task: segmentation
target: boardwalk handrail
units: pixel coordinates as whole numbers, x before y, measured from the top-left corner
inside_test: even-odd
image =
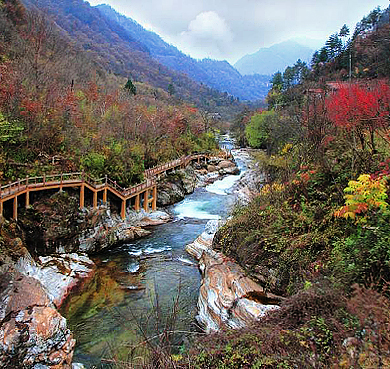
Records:
[[[186,166],[193,160],[204,157],[208,158],[213,157],[208,153],[197,153],[199,154],[188,155],[164,164],[159,165],[144,171],[145,182],[137,184],[128,188],[124,188],[117,184],[117,182],[110,179],[106,176],[105,177],[96,179],[92,177],[84,172],[78,172],[51,174],[33,177],[29,177],[7,184],[0,186],[0,200],[5,197],[33,188],[44,188],[48,186],[85,183],[97,190],[101,189],[101,187],[107,186],[120,194],[121,196],[126,197],[130,195],[147,189],[156,186],[156,181],[155,176],[160,173],[183,165]]]

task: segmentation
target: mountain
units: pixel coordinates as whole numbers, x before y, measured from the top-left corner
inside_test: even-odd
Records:
[[[228,119],[242,110],[244,106],[233,96],[219,91],[204,84],[196,82],[185,74],[166,67],[153,57],[148,47],[139,40],[135,38],[123,27],[117,22],[110,19],[97,9],[84,0],[21,0],[28,10],[38,9],[51,18],[56,26],[60,29],[63,36],[78,49],[87,54],[90,60],[93,60],[94,72],[99,77],[102,70],[110,76],[111,74],[150,86],[149,89],[151,96],[157,96],[159,87],[168,92],[170,85],[174,90],[174,98],[183,100],[194,104],[204,110],[220,113],[222,117]],[[69,71],[69,78],[73,80],[73,74]]]
[[[268,75],[262,76],[257,76],[252,79],[245,78],[232,66],[226,61],[218,61],[209,59],[197,60],[186,55],[172,45],[165,42],[160,36],[153,32],[144,29],[142,26],[132,19],[120,14],[108,5],[99,5],[95,7],[113,23],[116,23],[125,29],[131,37],[145,46],[153,57],[166,67],[186,74],[195,81],[205,84],[222,92],[226,92],[243,100],[250,100],[263,99],[267,94],[269,87],[268,83],[270,79]]]
[[[242,100],[252,100],[264,99],[269,89],[269,76],[257,76],[250,78],[244,77],[232,66],[228,62],[207,59],[201,60],[196,60],[186,55],[173,46],[167,43],[158,35],[145,29],[135,21],[118,13],[108,5],[101,5],[94,7],[82,0],[22,0],[27,8],[37,8],[49,14],[60,28],[74,41],[81,45],[87,51],[107,70],[120,75],[129,76],[136,81],[145,82],[157,87],[167,90],[169,85],[173,85],[177,96],[188,99],[202,100],[202,104],[207,104],[213,99],[194,96],[197,90],[199,95],[208,87],[212,89],[210,93],[216,97],[218,91],[224,94],[222,98],[218,97],[219,101],[218,106],[225,100],[234,101],[236,97]]]
[[[236,62],[234,66],[241,74],[246,75],[258,74],[271,75],[279,71],[283,72],[287,66],[291,66],[299,59],[309,63],[314,52],[314,50],[293,40],[289,40],[266,48],[261,48],[255,53],[246,55]]]

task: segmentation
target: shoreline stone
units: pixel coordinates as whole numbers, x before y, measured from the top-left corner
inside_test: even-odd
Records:
[[[50,300],[44,287],[39,281],[34,278],[26,276],[13,269],[6,274],[1,275],[0,298],[1,303],[0,310],[0,367],[5,368],[32,367],[59,368],[70,369],[75,342],[73,335],[66,325],[66,319],[59,314]]]
[[[211,220],[207,224],[204,232],[192,243],[186,246],[186,251],[193,256],[199,261],[199,265],[202,275],[202,281],[199,294],[198,303],[198,314],[196,318],[199,323],[207,333],[217,331],[223,327],[240,328],[250,324],[253,320],[261,318],[268,312],[279,308],[278,304],[283,298],[269,293],[262,287],[246,276],[241,267],[231,259],[212,249],[212,240],[218,228],[221,224],[219,220]]]

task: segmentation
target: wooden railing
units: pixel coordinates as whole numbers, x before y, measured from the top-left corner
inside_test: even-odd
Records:
[[[156,176],[161,173],[179,167],[185,167],[194,160],[199,160],[203,158],[210,159],[214,157],[209,153],[198,153],[200,154],[189,155],[155,167],[148,169],[144,172],[145,182],[133,186],[128,188],[124,188],[117,184],[117,182],[110,179],[106,176],[102,178],[96,179],[83,172],[79,172],[55,174],[46,175],[34,177],[29,177],[1,186],[0,187],[0,217],[2,214],[2,202],[12,198],[16,198],[21,193],[27,192],[27,196],[30,190],[36,191],[50,188],[76,186],[80,186],[87,185],[95,191],[93,192],[109,189],[123,197],[123,201],[143,192],[157,187]],[[226,158],[231,154],[226,150],[216,157],[222,156]],[[17,200],[14,205],[17,207]]]
[[[82,172],[74,172],[72,173],[65,173],[50,175],[35,177],[30,177],[7,184],[0,187],[0,199],[6,198],[29,189],[39,189],[37,188],[45,189],[45,187],[58,186],[64,185],[85,183],[94,189],[98,190],[104,187],[109,187],[117,192],[124,197],[128,197],[130,195],[152,187],[156,185],[155,179],[149,178],[144,182],[128,188],[123,188],[114,181],[106,177],[98,179],[93,178]]]
[[[202,153],[190,155],[175,160],[169,163],[164,164],[156,166],[152,168],[145,170],[144,175],[146,178],[154,176],[179,166],[187,166],[190,162],[199,158],[206,158],[210,159],[215,158],[220,158],[222,157],[227,158],[231,156],[230,150],[224,149],[223,152],[218,153],[218,155],[213,155],[209,153]]]

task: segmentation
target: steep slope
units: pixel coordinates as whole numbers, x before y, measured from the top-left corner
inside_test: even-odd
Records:
[[[147,46],[140,41],[135,39],[130,33],[119,24],[110,20],[98,10],[82,0],[22,0],[28,9],[36,8],[47,13],[68,38],[88,52],[98,65],[110,73],[130,78],[136,81],[144,82],[167,91],[170,84],[174,86],[175,97],[194,102],[199,106],[211,111],[217,106],[227,106],[230,111],[227,115],[232,114],[236,110],[240,110],[239,104],[235,99],[194,81],[184,74],[171,70],[152,57]]]
[[[244,100],[264,99],[268,91],[268,86],[269,76],[257,76],[252,79],[245,78],[233,67],[226,61],[219,61],[208,59],[196,60],[186,55],[173,46],[165,42],[161,37],[154,33],[146,30],[140,25],[132,19],[120,14],[108,5],[100,5],[95,7],[113,23],[116,23],[123,27],[133,39],[137,40],[148,48],[151,55],[161,63],[174,70],[182,72],[186,74],[191,78],[223,92],[225,91]]]
[[[290,40],[274,45],[268,48],[262,48],[255,53],[247,55],[236,62],[234,66],[240,73],[245,75],[258,74],[264,74],[271,75],[278,71],[284,71],[287,66],[292,65],[299,59],[306,62],[310,61],[314,50],[297,42],[292,40]]]

